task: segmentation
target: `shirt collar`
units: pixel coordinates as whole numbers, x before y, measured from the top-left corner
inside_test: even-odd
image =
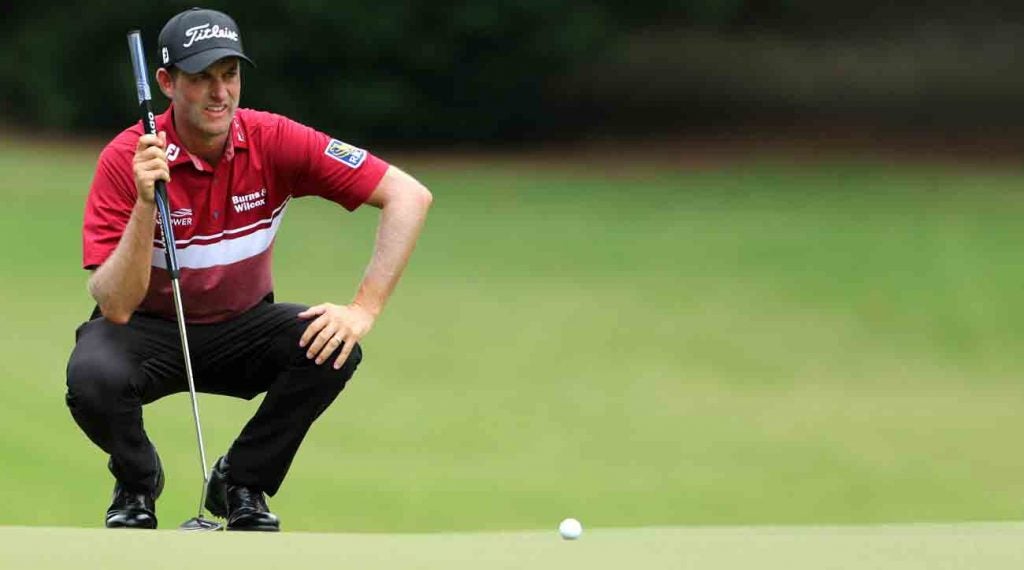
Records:
[[[171,104],[164,113],[156,117],[157,131],[164,130],[167,134],[167,154],[168,164],[170,168],[183,164],[191,163],[198,171],[212,171],[213,167],[203,159],[190,153],[182,144],[174,126],[173,113],[173,104]],[[230,133],[226,142],[226,147],[222,160],[232,161],[237,150],[249,148],[249,137],[237,110],[232,122]]]

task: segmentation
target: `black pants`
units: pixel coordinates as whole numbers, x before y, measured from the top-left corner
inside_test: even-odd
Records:
[[[266,301],[227,323],[187,326],[196,391],[250,399],[266,391],[266,396],[227,453],[231,483],[257,487],[271,495],[276,494],[302,441],[314,420],[329,406],[345,386],[361,360],[361,348],[356,344],[343,368],[335,371],[332,358],[319,365],[308,359],[298,342],[308,323],[296,317],[304,306]],[[118,325],[97,317],[81,325],[76,332],[76,343],[67,367],[67,403],[74,418],[86,435],[110,456],[110,469],[118,481],[132,489],[154,491],[159,461],[143,427],[142,406],[167,395],[188,391],[180,341],[176,322],[136,313],[127,325]]]

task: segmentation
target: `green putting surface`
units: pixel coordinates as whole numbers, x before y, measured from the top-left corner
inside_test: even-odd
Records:
[[[151,531],[120,531],[18,527],[0,528],[0,568],[54,570],[92,568],[146,568],[150,570],[192,568],[379,568],[468,570],[487,569],[687,569],[716,570],[754,568],[765,570],[832,569],[871,570],[1018,569],[1024,565],[1024,524],[935,525],[827,527],[766,527],[587,529],[578,541],[564,541],[553,531],[423,534],[342,534],[286,533],[277,534],[189,533],[171,530]]]

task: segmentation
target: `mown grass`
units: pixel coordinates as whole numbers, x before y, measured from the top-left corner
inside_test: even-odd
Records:
[[[289,530],[420,531],[551,528],[567,515],[591,527],[698,524],[853,523],[1016,519],[1022,510],[1024,461],[1010,443],[1024,430],[1022,367],[1020,228],[1023,173],[845,161],[809,165],[751,162],[705,169],[626,169],[611,176],[583,168],[483,159],[468,165],[398,160],[434,190],[435,205],[417,253],[387,311],[365,342],[366,360],[349,388],[313,429],[273,505]],[[26,149],[0,142],[0,236],[6,244],[0,290],[4,305],[0,430],[0,483],[8,492],[0,524],[99,526],[110,495],[105,460],[77,429],[63,405],[64,367],[76,326],[92,309],[80,263],[80,212],[97,149]],[[370,253],[377,215],[369,208],[350,215],[326,202],[306,198],[291,204],[275,249],[277,298],[311,303],[349,300]],[[193,516],[200,485],[188,398],[179,394],[146,408],[147,429],[161,449],[169,481],[158,510],[164,527]],[[257,404],[204,395],[200,403],[210,457],[224,451]]]
[[[1024,562],[1024,550],[1020,546],[1021,524],[971,524],[829,527],[670,527],[587,530],[579,541],[562,541],[553,530],[540,531],[404,534],[302,533],[277,534],[219,533],[192,534],[175,531],[113,531],[90,529],[0,527],[0,563],[6,568],[38,568],[42,570],[73,570],[84,567],[143,566],[157,570],[198,564],[229,568],[271,569],[304,566],[428,569],[539,569],[697,568],[723,570],[755,566],[769,570],[835,569],[924,570],[943,568],[1016,569]]]

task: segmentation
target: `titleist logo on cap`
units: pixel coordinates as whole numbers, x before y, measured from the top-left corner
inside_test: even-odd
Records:
[[[238,42],[238,35],[237,31],[207,23],[202,25],[196,26],[185,30],[185,34],[188,39],[182,46],[187,48],[195,43],[214,38],[223,38]]]

